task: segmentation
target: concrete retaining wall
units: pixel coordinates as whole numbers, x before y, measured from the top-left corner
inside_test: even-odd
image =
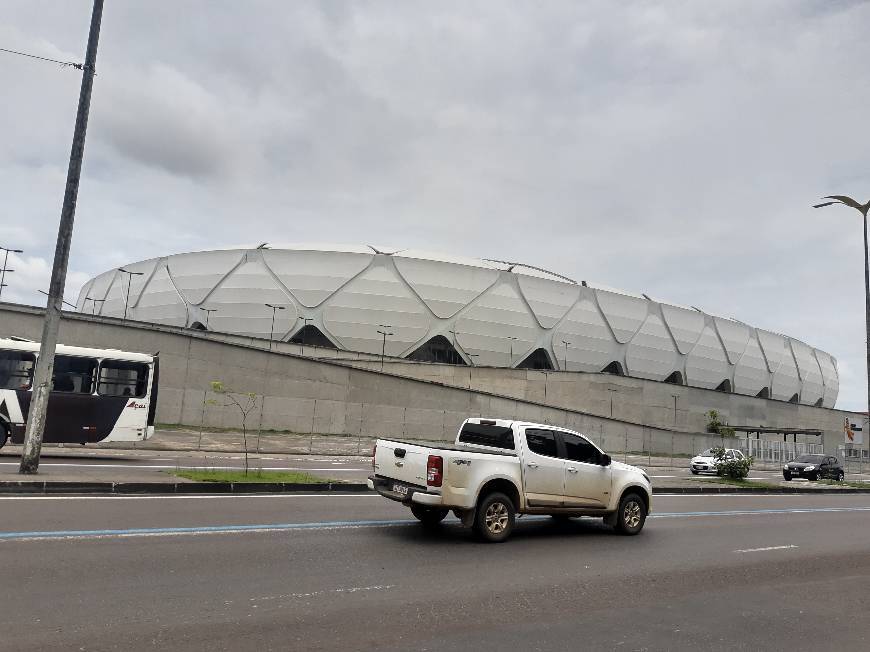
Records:
[[[299,432],[452,440],[461,421],[468,416],[495,416],[563,425],[586,433],[608,450],[692,453],[719,441],[719,437],[702,435],[708,410],[717,408],[732,425],[807,428],[825,430],[825,449],[834,453],[841,442],[844,412],[636,379],[595,374],[462,367],[386,360],[381,374],[381,361],[374,356],[341,354],[341,359],[330,360],[308,357],[325,351],[307,346],[303,358],[294,344],[277,343],[269,353],[268,342],[230,335],[209,333],[71,313],[63,316],[60,341],[66,344],[160,353],[161,373],[157,418],[160,423],[239,428],[240,412],[210,391],[210,381],[219,380],[234,390],[264,395],[262,428]],[[41,334],[42,309],[0,303],[0,336],[14,335],[37,340]],[[260,420],[260,406],[247,417],[247,425],[256,430]]]

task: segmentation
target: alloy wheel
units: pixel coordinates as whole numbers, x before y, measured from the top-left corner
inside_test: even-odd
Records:
[[[632,529],[638,527],[641,521],[641,506],[635,501],[631,501],[625,504],[623,515],[623,522],[627,528]]]
[[[485,523],[488,531],[494,534],[500,534],[507,528],[509,520],[509,513],[506,505],[500,502],[494,502],[488,506],[485,515]]]

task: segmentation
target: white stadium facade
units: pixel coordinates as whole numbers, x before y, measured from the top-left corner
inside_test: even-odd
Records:
[[[365,246],[275,246],[177,254],[135,263],[103,273],[85,284],[76,303],[80,312],[176,326],[218,331],[281,340],[358,352],[381,354],[424,362],[609,373],[829,408],[835,406],[839,384],[836,360],[832,356],[791,337],[756,328],[739,321],[641,295],[574,280],[522,263],[462,258],[413,250],[394,250]]]

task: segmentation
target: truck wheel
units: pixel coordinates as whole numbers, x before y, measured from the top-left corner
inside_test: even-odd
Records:
[[[430,527],[439,524],[447,515],[449,510],[429,507],[417,504],[411,504],[411,513],[425,526]]]
[[[626,493],[621,500],[616,515],[615,524],[617,532],[624,535],[636,535],[641,531],[644,525],[647,513],[646,507],[642,498],[637,493]]]
[[[486,496],[479,502],[476,513],[474,525],[475,532],[484,541],[494,543],[502,542],[508,538],[513,529],[515,521],[515,508],[510,498],[502,493],[495,492]]]

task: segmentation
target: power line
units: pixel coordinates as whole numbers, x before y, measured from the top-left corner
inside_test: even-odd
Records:
[[[83,70],[84,64],[72,62],[62,61],[52,59],[31,54],[26,53],[4,48],[0,48],[0,51],[8,53],[58,64],[62,66],[66,66],[75,68],[79,70]]]

